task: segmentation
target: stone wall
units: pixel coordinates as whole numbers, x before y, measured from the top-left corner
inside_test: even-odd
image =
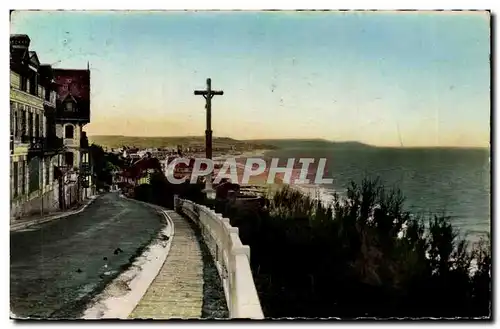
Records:
[[[200,229],[205,243],[210,251],[222,282],[231,318],[263,319],[264,317],[250,267],[250,249],[248,245],[243,245],[239,237],[239,231],[237,227],[232,227],[228,218],[224,218],[205,206],[194,203],[192,201],[181,199],[176,196],[174,199],[174,206],[176,210],[190,218]]]

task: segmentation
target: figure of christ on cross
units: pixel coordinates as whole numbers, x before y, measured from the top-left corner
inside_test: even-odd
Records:
[[[206,80],[207,86],[206,90],[195,90],[193,95],[201,95],[205,98],[206,102],[205,109],[206,107],[206,129],[205,133],[206,139],[206,159],[212,159],[212,140],[211,117],[211,101],[213,96],[218,95],[223,95],[223,91],[213,91],[211,87],[211,79],[209,78]],[[208,199],[215,199],[215,192],[212,187],[212,176],[210,173],[206,178],[206,186],[204,191]]]
[[[211,117],[211,101],[214,95],[223,95],[223,91],[215,91],[211,89],[211,79],[209,78],[206,80],[207,86],[206,90],[195,90],[193,95],[201,95],[205,98],[206,102],[205,109],[206,107],[206,129],[205,133],[206,139],[206,159],[212,159],[212,140]]]

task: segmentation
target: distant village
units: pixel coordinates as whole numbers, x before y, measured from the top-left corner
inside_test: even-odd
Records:
[[[125,163],[124,167],[113,172],[113,181],[110,190],[116,190],[120,189],[124,194],[130,197],[134,197],[135,188],[143,184],[150,184],[152,175],[160,173],[167,176],[169,170],[168,165],[175,159],[181,157],[190,159],[189,164],[187,165],[180,163],[175,166],[175,171],[171,172],[175,178],[187,181],[191,179],[195,161],[196,158],[201,158],[205,156],[205,150],[204,146],[192,146],[186,147],[180,144],[176,147],[158,148],[141,148],[125,146],[118,148],[103,147],[104,151],[120,158]],[[247,198],[256,196],[260,196],[263,192],[259,187],[250,185],[241,187],[227,179],[223,179],[220,183],[215,186],[216,196],[217,199],[240,198]],[[236,151],[234,146],[226,148],[214,148],[215,174],[222,167],[223,159],[230,156],[237,157],[243,153],[240,151]]]
[[[156,148],[141,148],[134,146],[125,146],[117,148],[103,147],[106,152],[118,155],[124,158],[135,159],[139,159],[144,157],[148,154],[157,159],[163,160],[170,156],[178,155],[198,157],[204,156],[205,152],[205,146],[189,146],[177,145],[176,147]],[[236,147],[232,146],[222,148],[218,147],[213,148],[215,154],[219,156],[223,156],[229,153],[236,156],[242,153],[241,151],[237,151]]]

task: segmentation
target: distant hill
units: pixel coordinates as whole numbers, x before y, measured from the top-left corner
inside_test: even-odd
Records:
[[[253,143],[260,143],[274,146],[281,149],[293,149],[298,148],[302,149],[306,148],[311,149],[315,148],[354,149],[369,148],[373,148],[374,146],[353,141],[341,142],[330,141],[323,139],[258,139],[256,140],[245,140],[246,142]]]
[[[124,146],[133,146],[141,148],[173,148],[179,145],[183,145],[184,147],[195,146],[205,146],[205,136],[190,136],[168,137],[141,137],[114,135],[94,135],[88,137],[90,142],[106,147],[113,148],[118,148]],[[263,143],[257,142],[242,141],[226,137],[213,137],[213,147],[228,148],[233,147],[237,150],[274,149],[278,147],[271,145],[267,145]]]
[[[213,137],[213,144],[215,148],[228,148],[233,147],[237,150],[278,149],[294,149],[298,148],[302,149],[306,148],[311,149],[319,148],[340,149],[353,149],[370,148],[375,147],[358,142],[338,142],[321,139],[267,139],[239,140],[227,137]],[[133,146],[141,148],[173,148],[180,144],[185,147],[194,146],[200,147],[204,146],[205,140],[205,136],[155,137],[125,136],[117,135],[94,135],[88,137],[90,142],[106,147],[112,148],[116,148],[124,146]]]

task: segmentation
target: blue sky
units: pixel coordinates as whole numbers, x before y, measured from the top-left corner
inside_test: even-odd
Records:
[[[26,33],[32,40],[31,48],[38,52],[41,61],[62,68],[85,68],[89,60],[92,73],[92,122],[85,128],[91,134],[113,134],[155,136],[204,135],[204,98],[193,95],[193,90],[204,88],[206,78],[211,76],[213,88],[224,90],[224,96],[216,96],[213,101],[213,135],[240,138],[324,138],[332,140],[355,140],[377,145],[399,145],[398,126],[404,146],[487,146],[489,142],[489,16],[485,13],[436,13],[316,12],[64,12],[15,12],[11,21],[11,33]]]

